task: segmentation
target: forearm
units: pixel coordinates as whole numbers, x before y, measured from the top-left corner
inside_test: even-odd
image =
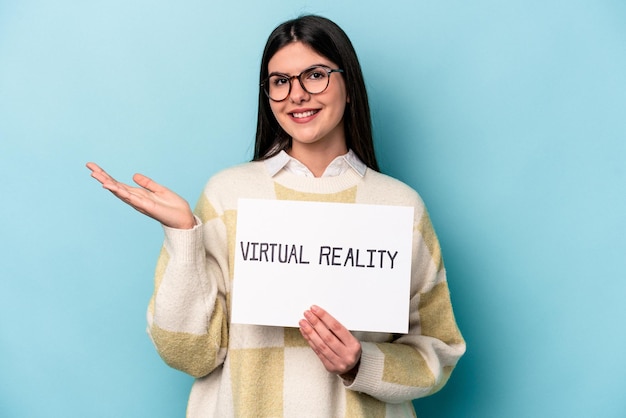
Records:
[[[166,239],[156,268],[154,293],[148,311],[148,331],[159,353],[167,364],[197,377],[207,374],[221,363],[225,354],[228,324],[227,311],[223,288],[220,284],[220,264],[207,260],[203,242],[203,226],[198,226],[192,230],[184,231],[165,228]]]
[[[343,380],[348,389],[358,392],[363,392],[379,400],[390,403],[399,403],[426,396],[436,392],[445,384],[456,363],[464,351],[464,345],[458,345],[447,347],[443,350],[430,348],[425,352],[421,352],[413,346],[400,343],[372,343],[364,342],[362,346],[362,353],[358,371],[355,376],[353,381]]]
[[[371,343],[363,342],[359,370],[349,389],[366,393],[382,401],[393,403],[401,402],[429,395],[439,390],[446,382],[456,364],[465,351],[465,343],[455,321],[443,265],[428,264],[432,258],[429,252],[419,250],[414,258],[415,266],[410,306],[409,333],[401,336],[392,342]]]

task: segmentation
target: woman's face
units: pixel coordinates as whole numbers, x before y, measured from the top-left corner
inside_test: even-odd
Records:
[[[270,101],[270,106],[275,117],[280,125],[292,139],[292,152],[297,153],[309,150],[322,150],[343,153],[347,152],[343,122],[343,117],[346,104],[349,101],[343,76],[339,73],[331,73],[327,90],[318,94],[310,94],[304,90],[296,78],[291,81],[292,86],[289,96],[281,102]],[[291,76],[300,74],[304,70],[315,65],[321,65],[337,70],[337,65],[301,42],[295,42],[289,44],[277,51],[268,64],[268,73],[281,73]]]

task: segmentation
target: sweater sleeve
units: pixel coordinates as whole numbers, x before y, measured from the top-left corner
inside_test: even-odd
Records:
[[[154,291],[147,312],[148,332],[159,354],[168,365],[196,377],[206,376],[224,362],[228,338],[228,323],[226,299],[226,284],[228,276],[228,262],[225,248],[226,234],[223,220],[219,217],[209,220],[203,218],[196,207],[197,226],[190,230],[180,230],[164,227],[165,239],[156,267]]]
[[[456,324],[451,304],[448,286],[438,241],[425,208],[416,221],[414,229],[409,328],[408,334],[398,336],[389,343],[362,342],[362,355],[359,370],[354,380],[347,388],[354,391],[368,394],[382,401],[390,403],[398,403],[426,396],[436,392],[444,386],[456,364],[465,351],[465,343]]]

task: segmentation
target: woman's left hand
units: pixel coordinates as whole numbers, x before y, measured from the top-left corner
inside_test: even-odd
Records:
[[[356,375],[361,356],[361,344],[347,329],[328,313],[320,307],[313,306],[304,313],[304,319],[300,320],[299,324],[301,333],[321,361],[328,372],[340,375],[345,380],[352,381]]]

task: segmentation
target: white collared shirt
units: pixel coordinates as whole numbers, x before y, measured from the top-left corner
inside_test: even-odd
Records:
[[[265,163],[269,173],[272,177],[282,170],[289,172],[296,175],[308,177],[315,177],[311,171],[302,163],[289,155],[283,150],[276,155],[265,160]],[[367,167],[353,151],[349,150],[346,154],[336,157],[327,167],[321,177],[333,177],[344,173],[349,169],[353,169],[359,176],[363,177]]]

